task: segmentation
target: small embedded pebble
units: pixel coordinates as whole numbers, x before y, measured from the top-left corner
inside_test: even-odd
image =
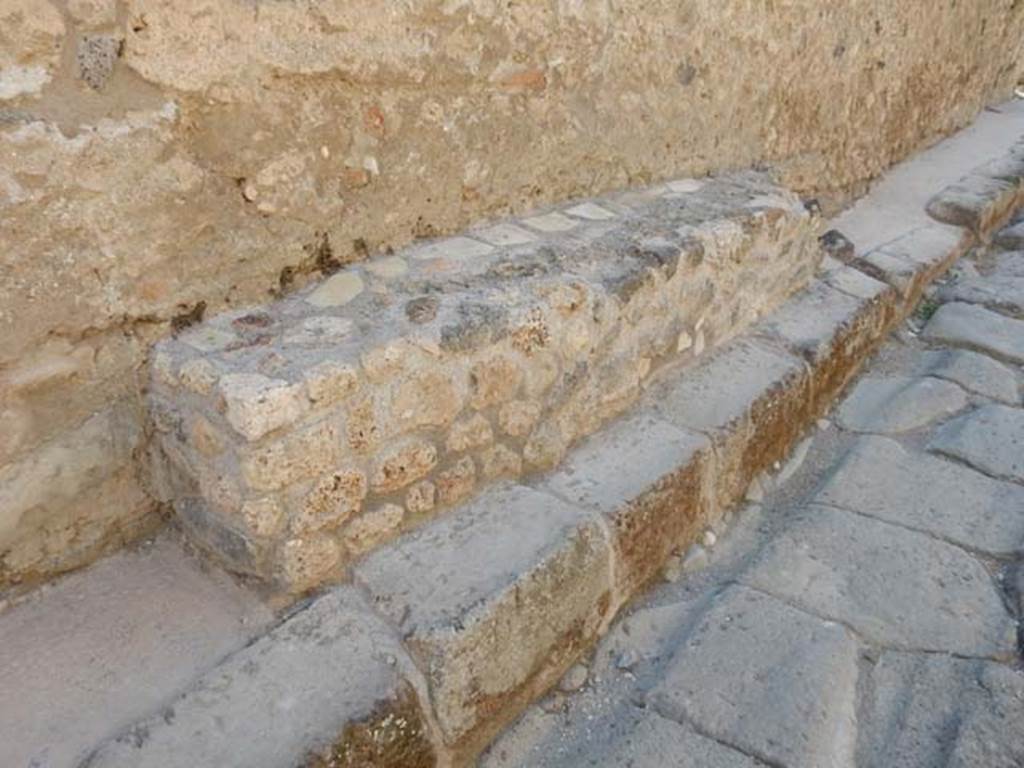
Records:
[[[717,542],[717,536],[713,530],[706,530],[703,535],[702,539],[704,546],[710,548],[714,547]]]
[[[566,672],[559,683],[559,690],[566,693],[574,692],[582,688],[586,684],[589,673],[588,669],[585,665],[579,664],[575,664]]]
[[[628,649],[620,654],[616,661],[616,666],[618,670],[628,671],[632,670],[640,661],[640,655],[633,649]]]

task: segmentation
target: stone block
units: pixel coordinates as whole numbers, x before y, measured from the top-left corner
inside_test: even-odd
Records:
[[[707,523],[709,515],[711,476],[711,443],[705,436],[678,428],[646,412],[618,421],[596,433],[574,449],[558,469],[538,481],[537,487],[582,507],[594,509],[606,518],[611,533],[616,555],[615,577],[618,603],[627,600],[658,574],[671,553],[690,544]]]
[[[388,627],[375,616],[352,589],[342,587],[324,595],[202,677],[157,715],[139,720],[121,736],[98,747],[85,763],[92,768],[193,768],[197,766],[244,765],[250,768],[278,768],[301,761],[312,766],[373,766],[383,768],[428,768],[436,764],[436,755],[415,689],[404,672],[403,652]]]
[[[869,289],[857,295],[844,292],[824,282],[816,281],[756,327],[754,332],[790,349],[804,358],[810,367],[809,406],[817,416],[824,412],[900,316],[901,301],[895,288],[866,277],[858,280]]]
[[[953,462],[903,447],[900,443],[883,437],[865,436],[858,440],[814,499],[818,502],[849,510],[924,532],[967,548],[1002,556],[1014,555],[1024,547],[1024,518],[1018,512],[1024,508],[1024,489],[1011,483],[999,482]]]
[[[427,676],[430,697],[446,742],[458,749],[477,746],[517,712],[517,708],[555,682],[595,638],[612,604],[611,549],[601,526],[591,514],[556,497],[516,485],[498,485],[473,500],[453,517],[445,517],[372,553],[354,569],[355,579],[368,590],[377,609],[400,628],[408,647]]]
[[[960,302],[953,302],[942,305],[924,328],[924,336],[930,340],[986,353],[1002,361],[1019,365],[1024,364],[1024,321],[1006,317],[979,306]]]
[[[859,650],[855,636],[838,623],[817,619],[769,596],[734,585],[715,598],[698,617],[648,700],[659,714],[676,722],[693,725],[699,732],[755,756],[767,764],[801,768],[853,765],[856,745],[857,665]]]
[[[765,545],[739,580],[813,613],[845,624],[870,641],[893,648],[1007,659],[1016,653],[1016,625],[986,568],[964,550],[926,535],[849,512],[821,506],[812,506],[791,515],[784,530]]]
[[[813,419],[809,397],[809,378],[806,365],[794,356],[763,342],[742,337],[713,352],[709,358],[684,371],[677,371],[672,381],[654,386],[644,400],[661,418],[686,430],[703,433],[709,437],[714,450],[715,462],[710,500],[715,518],[743,497],[751,480],[783,459]]]
[[[858,381],[836,411],[836,422],[845,429],[856,432],[867,432],[883,434],[895,434],[919,429],[935,421],[949,416],[965,408],[968,403],[967,396],[959,386],[937,378],[927,377],[917,378],[901,376],[887,377],[867,377]]]
[[[930,200],[926,207],[928,214],[938,221],[966,228],[985,239],[1007,219],[1020,202],[1021,188],[1019,180],[1009,181],[987,175],[982,171],[977,171],[941,191]]]
[[[1024,484],[1024,409],[1007,407],[1003,405],[985,405],[945,424],[938,430],[929,444],[929,449],[958,459],[990,475]]]

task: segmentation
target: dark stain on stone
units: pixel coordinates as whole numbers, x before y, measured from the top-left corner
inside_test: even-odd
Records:
[[[191,326],[201,322],[203,319],[207,306],[206,302],[202,300],[191,307],[172,317],[170,322],[173,334],[177,334]]]
[[[438,299],[430,296],[424,296],[409,301],[405,306],[405,312],[408,319],[415,324],[423,324],[431,321],[436,317],[439,305]]]
[[[463,302],[458,307],[457,312],[459,316],[455,322],[443,327],[441,331],[441,347],[447,351],[464,351],[487,343],[491,343],[507,336],[509,329],[509,315],[505,308],[479,302]]]
[[[822,248],[826,255],[830,256],[844,263],[850,263],[855,257],[855,245],[845,235],[836,229],[832,229],[824,233],[819,239]]]

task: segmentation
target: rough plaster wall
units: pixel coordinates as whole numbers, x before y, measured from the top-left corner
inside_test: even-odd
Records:
[[[158,521],[139,473],[144,441],[137,376],[152,341],[199,313],[262,300],[366,254],[546,201],[722,168],[772,164],[790,186],[824,195],[848,193],[917,146],[966,123],[986,103],[1005,97],[1021,76],[1024,4],[1017,0],[730,0],[392,0],[0,0],[0,584],[45,576],[80,564]]]

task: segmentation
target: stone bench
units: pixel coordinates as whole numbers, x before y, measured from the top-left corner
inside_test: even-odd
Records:
[[[343,576],[349,562],[497,481],[557,466],[568,448],[634,403],[651,373],[665,362],[697,357],[748,327],[806,284],[819,265],[818,222],[797,199],[759,174],[750,172],[700,180],[682,180],[476,228],[463,236],[414,244],[402,253],[347,267],[318,284],[267,305],[223,313],[160,343],[152,358],[148,401],[155,438],[152,446],[154,484],[191,535],[229,569],[271,581],[276,588],[297,592]]]

